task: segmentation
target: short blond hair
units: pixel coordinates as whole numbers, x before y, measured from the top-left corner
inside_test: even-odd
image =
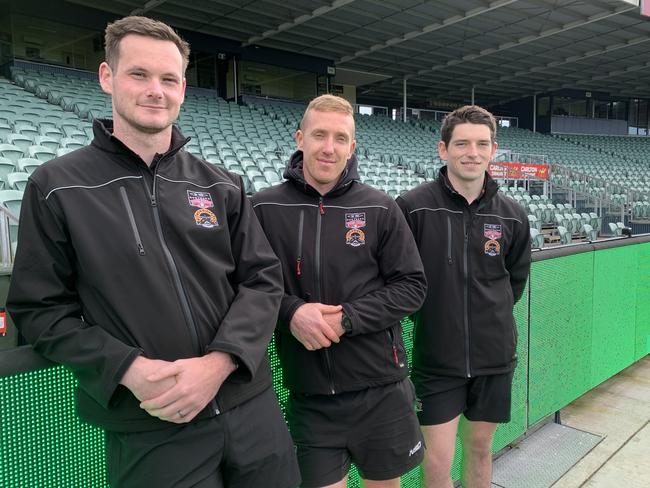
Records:
[[[303,131],[305,118],[310,110],[324,112],[333,112],[342,113],[353,117],[354,113],[352,105],[345,99],[341,97],[329,94],[324,94],[313,99],[309,104],[304,113],[299,126]]]

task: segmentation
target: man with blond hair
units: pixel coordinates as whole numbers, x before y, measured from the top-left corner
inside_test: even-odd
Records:
[[[402,339],[400,319],[418,309],[425,295],[426,283],[417,249],[403,217],[393,199],[382,192],[360,183],[357,171],[355,128],[352,108],[346,100],[328,94],[313,100],[307,108],[295,136],[298,150],[291,157],[285,176],[288,181],[253,195],[253,205],[273,249],[283,263],[284,293],[275,337],[285,385],[291,392],[288,407],[288,420],[297,451],[304,487],[344,487],[351,462],[356,464],[367,488],[399,487],[399,476],[421,463],[423,446],[414,409],[414,392],[408,376],[407,356]]]
[[[294,487],[300,483],[294,449],[274,394],[266,350],[273,331],[282,294],[281,270],[246,197],[240,178],[199,159],[182,149],[188,140],[173,126],[184,98],[189,47],[168,25],[143,17],[125,17],[106,28],[106,61],[99,66],[100,87],[112,97],[113,119],[94,121],[94,141],[88,146],[44,164],[33,173],[26,188],[20,220],[19,241],[7,306],[22,333],[42,355],[71,369],[78,380],[77,411],[82,419],[105,429],[108,482],[116,488],[151,488]]]
[[[426,443],[424,478],[426,488],[453,488],[450,474],[459,422],[464,456],[463,486],[467,488],[489,488],[491,484],[491,457],[492,437],[498,423],[510,421],[512,374],[517,363],[516,344],[517,333],[512,307],[522,297],[530,267],[529,227],[526,212],[517,203],[498,193],[498,187],[486,171],[496,151],[496,120],[487,110],[473,105],[460,108],[445,116],[438,148],[441,159],[447,162],[436,180],[422,185],[396,198],[415,237],[425,267],[429,288],[424,304],[415,316],[415,328],[412,377],[416,387],[420,408],[418,414]]]

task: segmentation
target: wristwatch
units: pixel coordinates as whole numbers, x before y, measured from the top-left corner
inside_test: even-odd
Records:
[[[344,332],[344,334],[348,334],[352,332],[352,322],[350,318],[344,310],[342,313],[341,321],[341,325]]]

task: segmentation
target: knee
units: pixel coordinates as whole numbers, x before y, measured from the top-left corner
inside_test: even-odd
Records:
[[[453,452],[451,457],[445,452],[426,450],[423,464],[426,475],[436,478],[443,476],[450,475],[452,463],[453,463]]]
[[[483,459],[490,458],[492,454],[491,451],[491,446],[492,444],[491,439],[472,439],[472,441],[463,444],[463,450],[466,457],[471,457],[475,459]]]

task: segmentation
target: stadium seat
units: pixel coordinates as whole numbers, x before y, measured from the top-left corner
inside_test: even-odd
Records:
[[[4,205],[17,219],[20,214],[20,209],[22,201],[23,193],[22,191],[12,190],[0,190],[0,204]]]
[[[557,228],[560,239],[561,244],[569,244],[572,242],[572,238],[571,233],[566,227],[559,225]]]
[[[26,184],[30,174],[23,172],[12,172],[7,174],[6,174],[5,178],[7,189],[11,189],[15,190],[24,191]]]
[[[540,249],[544,247],[544,237],[542,233],[541,235],[541,232],[535,228],[531,228],[530,230],[531,242],[531,247]]]
[[[18,159],[22,158],[24,154],[22,150],[18,147],[12,144],[0,144],[0,155],[14,162],[15,163]]]
[[[20,158],[17,163],[17,167],[20,171],[25,173],[30,174],[39,166],[44,162],[34,158]]]
[[[582,225],[581,232],[584,236],[586,240],[592,242],[597,240],[597,231],[589,224],[586,223]]]

